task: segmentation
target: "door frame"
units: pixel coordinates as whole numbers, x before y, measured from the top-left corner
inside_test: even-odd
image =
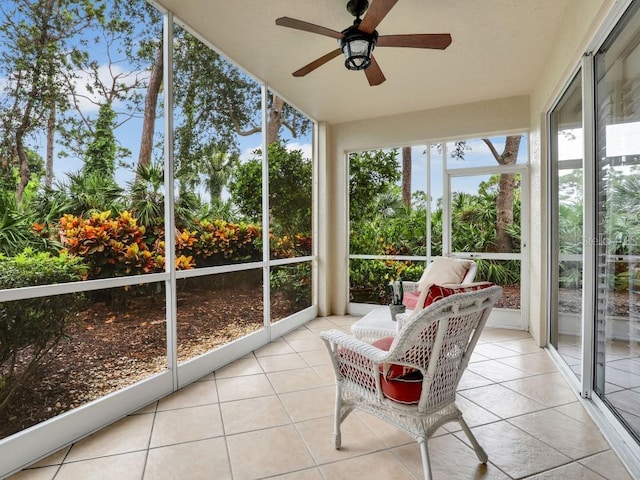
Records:
[[[443,232],[442,247],[443,255],[454,258],[498,260],[520,260],[520,309],[494,309],[487,323],[487,327],[515,329],[528,331],[528,305],[529,299],[525,292],[529,292],[529,277],[526,273],[529,265],[529,233],[530,211],[529,176],[529,169],[528,164],[506,165],[499,165],[484,167],[470,167],[450,169],[445,167],[443,177]],[[519,173],[521,177],[520,193],[521,197],[521,253],[456,252],[452,250],[451,234],[452,211],[450,203],[451,195],[451,183],[454,178],[498,174],[501,173]]]

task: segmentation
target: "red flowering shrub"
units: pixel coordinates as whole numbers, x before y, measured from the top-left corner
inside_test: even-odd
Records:
[[[109,211],[94,214],[88,219],[67,214],[59,220],[59,235],[64,251],[73,256],[82,257],[88,268],[86,278],[101,278],[163,271],[165,267],[165,250],[164,231],[160,228],[154,230],[151,235],[147,235],[144,227],[126,210],[114,218]],[[243,223],[233,223],[218,219],[213,221],[204,220],[197,222],[193,229],[176,230],[175,239],[176,255],[175,266],[178,270],[236,262],[261,260],[261,227]],[[271,235],[271,258],[287,258],[311,255],[311,238],[303,235],[286,236],[278,238]]]
[[[95,213],[88,219],[66,214],[59,220],[59,233],[64,251],[73,256],[82,257],[88,268],[86,278],[107,278],[126,275],[150,273],[163,271],[165,262],[163,242],[155,242],[151,247],[146,243],[145,228],[126,210],[113,219],[109,210],[101,213]],[[191,268],[193,264],[192,259],[179,257],[176,260],[176,268]]]
[[[307,256],[312,254],[312,241],[311,237],[298,234],[291,236],[284,236],[277,238],[272,234],[270,234],[270,242],[271,258],[290,258],[298,256]]]
[[[260,227],[243,223],[232,223],[219,219],[213,221],[202,220],[197,223],[193,231],[184,230],[177,237],[176,245],[177,253],[193,256],[196,260],[199,266],[218,265],[230,260],[237,261],[259,260],[258,240],[261,234]]]

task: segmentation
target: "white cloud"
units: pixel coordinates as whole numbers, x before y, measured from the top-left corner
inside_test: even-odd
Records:
[[[288,142],[286,145],[287,151],[291,151],[298,150],[302,151],[302,156],[308,159],[312,159],[313,151],[312,143],[306,143]]]
[[[312,144],[308,143],[287,142],[286,147],[287,151],[291,151],[300,150],[304,158],[312,159],[313,148]],[[262,148],[262,144],[258,144],[248,147],[244,147],[240,154],[240,161],[244,163],[256,157],[254,152],[258,149]]]
[[[261,149],[261,144],[256,144],[258,145],[247,147],[245,147],[240,154],[240,161],[241,163],[245,163],[250,160],[256,157],[255,153],[254,153],[257,149]]]

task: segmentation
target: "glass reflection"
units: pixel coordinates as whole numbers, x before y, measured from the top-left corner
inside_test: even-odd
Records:
[[[636,439],[640,439],[640,301],[638,285],[640,267],[640,198],[638,194],[640,183],[640,145],[639,139],[640,116],[635,106],[640,100],[640,74],[638,68],[640,64],[640,45],[637,40],[640,29],[640,4],[635,2],[595,57],[596,99],[596,163],[598,185],[596,189],[597,249],[596,271],[597,275],[595,390]]]

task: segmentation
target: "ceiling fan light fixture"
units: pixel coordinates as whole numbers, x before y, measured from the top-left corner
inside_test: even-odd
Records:
[[[370,34],[360,31],[355,25],[343,31],[344,37],[338,40],[341,49],[345,57],[345,67],[350,70],[365,70],[371,63],[371,55],[376,44],[378,36],[376,31]]]

